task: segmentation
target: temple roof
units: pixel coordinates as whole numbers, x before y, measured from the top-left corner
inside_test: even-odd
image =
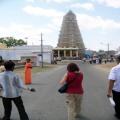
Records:
[[[73,10],[69,10],[67,14],[65,15],[76,15],[71,11]]]

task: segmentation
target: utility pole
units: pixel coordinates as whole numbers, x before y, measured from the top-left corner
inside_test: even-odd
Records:
[[[28,40],[27,42],[28,38],[29,37],[25,37],[26,42],[27,44],[25,45],[28,45]]]
[[[109,43],[107,44],[108,48],[108,55],[107,53],[109,59]]]
[[[41,65],[43,69],[43,44],[42,33],[41,34]]]

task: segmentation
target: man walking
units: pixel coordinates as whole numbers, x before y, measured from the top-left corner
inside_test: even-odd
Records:
[[[29,89],[23,86],[25,85],[22,84],[22,80],[20,79],[18,75],[16,75],[13,71],[15,66],[14,61],[13,63],[10,59],[10,61],[6,61],[4,64],[6,70],[4,72],[0,73],[0,85],[2,92],[2,100],[4,108],[4,118],[3,116],[2,120],[10,120],[11,113],[12,107],[12,101],[14,102],[18,110],[20,116],[20,120],[29,120],[28,116],[25,110],[21,96],[21,89]]]
[[[115,115],[119,120],[120,118],[120,55],[118,56],[117,56],[116,60],[118,64],[119,65],[117,65],[111,69],[111,70],[108,77],[109,83],[108,88],[108,92],[107,96],[110,97],[113,95],[113,99],[115,103]]]

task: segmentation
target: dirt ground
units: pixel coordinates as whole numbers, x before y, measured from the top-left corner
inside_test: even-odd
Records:
[[[116,65],[118,65],[114,62],[110,63],[103,64],[105,63],[102,64],[98,64],[94,66],[98,69],[100,69],[106,71],[110,71],[110,69]]]

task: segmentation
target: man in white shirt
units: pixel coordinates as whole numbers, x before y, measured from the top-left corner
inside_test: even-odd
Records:
[[[4,72],[0,73],[0,85],[2,92],[2,100],[4,108],[4,116],[2,120],[10,120],[11,113],[12,107],[12,101],[14,102],[19,112],[20,118],[20,120],[29,120],[28,116],[25,110],[21,96],[21,90],[24,89],[29,89],[27,88],[23,85],[22,80],[19,78],[20,77],[13,72],[15,66],[14,62],[10,61],[6,61],[4,64],[6,70]]]
[[[109,83],[107,96],[109,97],[113,96],[113,99],[115,103],[115,115],[119,120],[120,118],[120,56],[117,56],[116,60],[118,64],[119,65],[117,65],[111,69],[111,70],[108,77]]]

